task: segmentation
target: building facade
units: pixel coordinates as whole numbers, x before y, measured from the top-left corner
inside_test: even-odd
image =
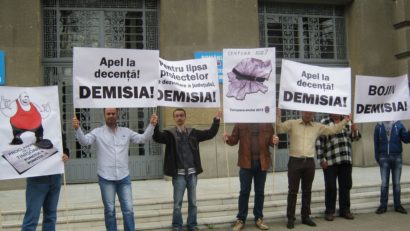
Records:
[[[84,148],[76,145],[71,125],[71,118],[75,112],[81,119],[85,131],[101,125],[102,111],[94,109],[72,109],[72,46],[141,49],[158,49],[162,58],[169,60],[192,59],[195,51],[221,51],[225,48],[277,47],[277,77],[279,83],[281,59],[286,58],[305,63],[326,66],[350,66],[352,70],[352,85],[355,81],[355,75],[396,76],[410,72],[410,1],[404,0],[168,0],[75,0],[1,0],[0,5],[0,49],[5,51],[6,86],[28,86],[59,85],[60,94],[62,129],[67,138],[66,142],[74,154],[66,169],[68,182],[92,182],[96,180],[95,151],[91,148]],[[222,132],[230,133],[233,124],[223,124],[217,137],[200,145],[204,172],[201,177],[220,177],[237,175],[237,147],[228,147],[222,143]],[[162,147],[154,143],[130,147],[131,173],[134,179],[162,178]],[[373,123],[360,124],[363,139],[354,145],[353,161],[355,166],[375,166],[373,150]],[[121,110],[120,124],[140,131],[147,125],[152,109]],[[188,109],[188,123],[193,127],[208,128],[216,109]],[[282,137],[284,142],[276,152],[275,170],[285,170],[287,160],[286,137]],[[162,128],[173,127],[172,108],[158,108]],[[286,111],[284,117],[292,118],[298,115],[295,111]],[[410,164],[410,155],[404,155],[405,163]],[[407,145],[404,152],[409,153]]]

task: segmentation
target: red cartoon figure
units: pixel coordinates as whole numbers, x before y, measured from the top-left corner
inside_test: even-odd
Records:
[[[48,140],[43,140],[43,136],[44,130],[42,124],[42,119],[47,118],[50,113],[51,109],[49,104],[44,104],[40,107],[34,103],[32,103],[27,92],[22,92],[16,100],[12,101],[1,97],[0,104],[0,109],[3,115],[10,118],[10,123],[12,128],[13,138],[10,145],[18,145],[23,144],[23,140],[21,139],[21,135],[25,132],[29,131],[34,133],[36,138],[36,145],[42,148],[48,148],[52,147],[52,143]]]

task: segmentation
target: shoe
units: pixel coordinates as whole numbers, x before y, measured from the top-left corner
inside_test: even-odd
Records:
[[[383,207],[379,206],[381,207],[378,207],[377,211],[376,209],[376,214],[381,214],[386,212],[387,210],[387,208]]]
[[[353,220],[354,218],[353,214],[351,212],[347,212],[345,213],[340,215],[340,217],[342,217],[349,220]]]
[[[239,230],[243,229],[244,225],[244,221],[243,221],[239,219],[238,220],[237,219],[233,225],[232,230],[233,231],[241,231]]]
[[[332,214],[327,214],[326,212],[325,216],[325,220],[329,221],[333,221],[334,219],[334,215]]]
[[[264,223],[262,218],[258,218],[255,222],[255,225],[261,230],[267,230],[270,228]]]
[[[315,227],[316,225],[315,221],[314,223],[313,220],[311,218],[307,217],[308,218],[303,218],[302,220],[302,224],[305,224],[309,226]]]
[[[172,231],[183,231],[183,229],[181,228],[173,228]]]
[[[407,214],[406,208],[405,210],[400,204],[399,206],[395,208],[395,211],[403,214]]]
[[[201,230],[197,227],[193,227],[195,228],[188,229],[188,231],[199,231]]]
[[[10,144],[11,145],[18,145],[23,144],[23,142],[21,138],[19,137],[14,137]]]
[[[294,224],[295,220],[294,218],[288,218],[287,224],[287,228],[289,229],[293,229],[294,228]]]

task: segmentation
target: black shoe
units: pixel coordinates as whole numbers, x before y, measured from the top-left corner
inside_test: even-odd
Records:
[[[405,210],[400,204],[399,206],[395,208],[395,211],[403,214],[407,214],[406,208]]]
[[[343,214],[339,214],[341,215],[339,216],[349,220],[353,220],[354,218],[353,214],[351,212],[347,212]]]
[[[381,214],[386,212],[387,210],[387,208],[383,207],[380,206],[376,211],[376,214]]]
[[[307,217],[308,218],[303,218],[302,220],[302,224],[305,224],[309,226],[315,227],[316,225],[315,221],[314,223],[313,220],[311,218]]]
[[[289,229],[293,229],[294,228],[294,224],[295,220],[294,218],[288,218],[287,224],[287,228]]]
[[[23,144],[23,142],[21,138],[19,137],[14,137],[10,144],[11,145],[18,145]]]
[[[333,221],[334,219],[334,215],[329,213],[330,214],[326,213],[325,216],[325,220],[329,221]]]

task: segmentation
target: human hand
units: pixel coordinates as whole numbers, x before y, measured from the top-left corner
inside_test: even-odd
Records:
[[[218,110],[216,115],[215,118],[219,120],[221,119],[222,115],[222,111],[220,110]]]
[[[67,154],[63,153],[62,159],[64,163],[67,163],[69,159],[69,156]]]
[[[323,169],[327,169],[328,167],[328,162],[326,161],[322,161],[320,164],[322,168]]]
[[[158,122],[158,116],[154,113],[151,115],[150,122],[152,126],[156,126]]]
[[[80,126],[80,122],[74,114],[74,117],[72,119],[72,126],[76,131]]]
[[[272,143],[276,145],[277,144],[279,143],[279,137],[276,135],[272,135]]]

